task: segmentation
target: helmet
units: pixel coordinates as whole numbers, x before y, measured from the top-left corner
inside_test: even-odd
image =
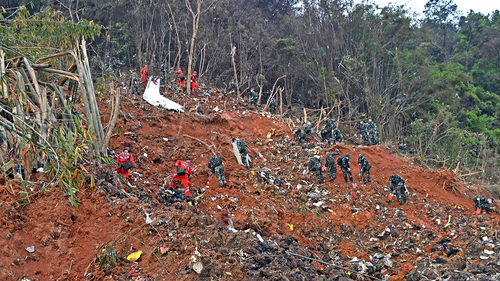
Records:
[[[338,148],[334,150],[338,152],[340,150]]]
[[[145,65],[145,68],[149,67],[147,66],[149,65]]]
[[[233,136],[232,142],[235,142],[236,140],[235,136],[234,138]]]
[[[348,153],[347,152],[345,156],[347,157],[345,158],[350,158],[350,154]]]
[[[178,160],[175,162],[175,166],[180,166],[180,165],[182,161],[181,160]]]
[[[123,151],[126,151],[131,152],[131,151],[130,147],[125,147]]]
[[[359,154],[359,158],[362,158],[364,156],[361,154]]]
[[[195,72],[192,74],[197,75],[197,71],[193,71]]]
[[[314,157],[318,159],[320,159],[320,155],[315,155]]]

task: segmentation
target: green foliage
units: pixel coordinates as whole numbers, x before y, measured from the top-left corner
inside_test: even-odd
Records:
[[[91,141],[92,136],[88,133],[87,129],[83,127],[82,120],[78,117],[74,117],[75,127],[70,129],[61,127],[57,130],[54,130],[52,138],[54,142],[54,146],[59,157],[59,161],[61,172],[59,175],[58,180],[60,187],[63,192],[65,197],[68,197],[70,204],[78,209],[78,205],[80,202],[78,198],[78,193],[80,193],[80,185],[85,184],[85,176],[83,172],[83,167],[79,162],[86,160],[82,157],[87,154]],[[53,175],[56,171],[55,163],[49,168],[49,175]]]
[[[0,46],[8,52],[15,54],[26,56],[34,60],[52,54],[55,50],[65,50],[72,49],[73,45],[83,37],[87,39],[93,40],[100,35],[102,27],[91,21],[83,19],[76,23],[66,20],[61,13],[51,9],[46,9],[32,15],[26,7],[23,6],[18,9],[13,18],[6,19],[1,22],[0,35]],[[0,19],[4,15],[0,12]]]
[[[105,249],[104,249],[102,254],[99,258],[98,256],[99,264],[99,269],[103,268],[106,265],[116,265],[117,263],[117,253],[114,248],[115,248],[115,244],[113,243],[112,243]]]

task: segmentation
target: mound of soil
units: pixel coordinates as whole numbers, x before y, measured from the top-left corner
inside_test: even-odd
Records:
[[[19,193],[25,189],[18,181],[0,178],[1,235],[0,278],[4,280],[141,280],[369,280],[373,278],[395,280],[447,279],[452,280],[497,280],[499,268],[498,214],[475,215],[471,197],[485,191],[479,186],[471,187],[460,181],[453,172],[443,170],[431,171],[415,165],[411,158],[400,156],[382,146],[361,147],[343,144],[327,147],[310,141],[311,149],[301,149],[294,140],[292,130],[296,125],[291,120],[251,110],[215,91],[208,96],[194,98],[169,90],[164,95],[184,105],[186,113],[175,113],[151,106],[137,96],[124,97],[121,114],[117,125],[119,134],[112,138],[110,146],[117,154],[126,146],[131,147],[136,161],[130,179],[136,188],[126,188],[122,179],[115,174],[113,165],[89,161],[84,170],[96,185],[82,185],[79,209],[72,207],[56,186],[42,191],[33,186],[28,201]],[[306,171],[309,157],[319,153],[324,163],[324,153],[338,148],[342,156],[350,152],[354,179],[359,183],[357,187],[344,183],[341,171],[337,168],[337,181],[329,181],[325,172],[325,184],[317,184],[316,178]],[[191,180],[192,193],[199,196],[198,211],[183,198],[165,192],[175,169],[174,164],[176,159],[191,160],[195,171]],[[388,178],[396,173],[405,179],[410,193],[407,204],[400,206],[396,199],[389,201]],[[249,169],[237,164],[232,149],[231,140],[235,136],[246,142],[252,162]],[[222,189],[215,178],[209,178],[208,159],[216,153],[223,159],[227,183]],[[371,182],[365,185],[360,184],[359,168],[354,162],[357,154],[363,154],[371,164]],[[127,261],[127,256],[139,250],[143,252],[137,261]],[[109,98],[103,97],[100,102],[101,112],[106,112]],[[35,252],[28,252],[27,248],[32,246]]]

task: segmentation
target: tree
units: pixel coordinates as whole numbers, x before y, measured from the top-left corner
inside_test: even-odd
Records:
[[[424,13],[427,19],[430,23],[438,26],[442,34],[441,50],[444,54],[445,58],[445,61],[448,61],[449,52],[448,47],[448,32],[455,29],[455,25],[457,21],[459,14],[457,10],[458,6],[451,0],[429,0],[425,5]]]
[[[186,7],[191,14],[192,18],[192,34],[189,53],[188,60],[188,69],[186,81],[187,85],[187,92],[191,94],[191,87],[190,80],[192,72],[192,65],[195,46],[195,42],[199,27],[199,23],[201,15],[207,11],[215,6],[218,0],[185,0]],[[195,1],[195,11],[192,6],[191,1]]]

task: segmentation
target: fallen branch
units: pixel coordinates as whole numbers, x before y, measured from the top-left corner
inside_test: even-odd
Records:
[[[481,171],[477,171],[479,172],[474,172],[463,175],[459,175],[459,177],[463,177],[461,178],[465,177],[477,174],[484,173]]]
[[[205,142],[195,137],[193,137],[185,134],[182,136],[187,137],[193,139],[203,144],[212,152],[215,157],[216,154],[215,152],[212,148],[212,147]]]

